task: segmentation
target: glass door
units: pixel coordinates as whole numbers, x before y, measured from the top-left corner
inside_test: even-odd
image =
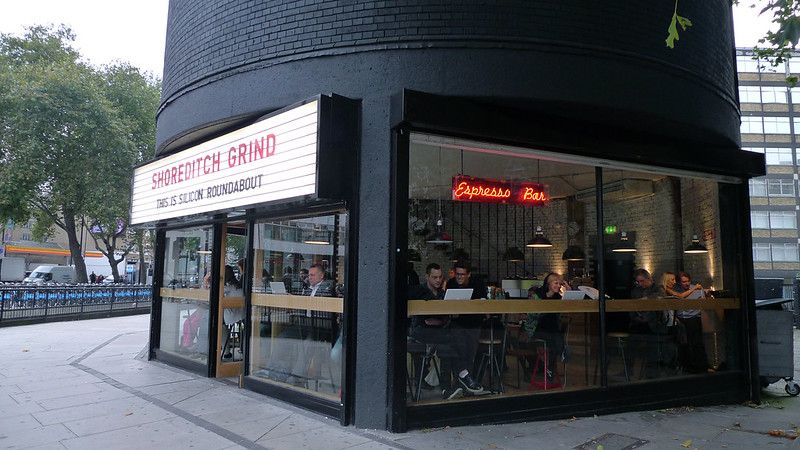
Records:
[[[238,376],[242,373],[243,361],[243,337],[245,310],[244,284],[247,265],[247,230],[245,222],[234,222],[223,225],[221,260],[219,278],[219,299],[216,356],[216,377],[231,377]]]

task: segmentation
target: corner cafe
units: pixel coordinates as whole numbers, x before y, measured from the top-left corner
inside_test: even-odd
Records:
[[[228,130],[136,168],[132,188],[131,224],[152,227],[157,235],[149,357],[210,377],[236,377],[241,386],[350,423],[356,414],[392,414],[393,430],[441,425],[550,418],[647,407],[734,402],[756,397],[750,292],[747,208],[747,174],[735,170],[763,162],[743,152],[731,153],[731,170],[705,174],[702,167],[670,166],[671,160],[648,165],[613,152],[611,146],[572,153],[554,144],[538,149],[536,135],[515,141],[504,125],[490,126],[470,119],[486,113],[472,104],[432,103],[428,95],[405,91],[403,109],[390,113],[394,129],[385,129],[361,118],[363,104],[343,97],[321,95]],[[409,285],[424,281],[428,264],[435,263],[446,270],[459,262],[471,268],[471,299],[429,301],[411,296]],[[690,272],[708,295],[689,299],[642,297],[634,288],[634,270],[646,268],[657,286],[666,273]],[[688,365],[676,334],[656,322],[633,322],[633,318],[661,318],[664,311],[701,311],[692,339],[696,344],[692,367]],[[429,316],[457,317],[467,331],[456,339],[446,329],[429,331],[426,342],[410,326]],[[482,395],[452,395],[456,361],[475,359],[469,370],[484,388]],[[571,298],[531,301],[529,294],[546,285],[549,273],[560,273]],[[552,335],[525,341],[525,324],[544,315],[558,318]],[[375,147],[371,134],[385,132],[392,136],[391,148]],[[448,122],[445,117],[459,118],[477,129]],[[386,395],[388,404],[374,405],[372,397]],[[389,152],[390,168],[378,165]]]

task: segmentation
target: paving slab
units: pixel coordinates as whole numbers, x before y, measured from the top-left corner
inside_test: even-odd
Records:
[[[0,430],[0,448],[9,449],[24,448],[46,444],[55,444],[60,441],[76,436],[62,424],[53,424],[55,425],[41,426],[36,428],[26,429],[12,429]]]

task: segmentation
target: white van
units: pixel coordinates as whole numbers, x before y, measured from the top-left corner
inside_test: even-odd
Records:
[[[73,266],[40,265],[27,277],[23,281],[24,283],[33,284],[58,283],[62,284],[67,283],[74,283],[76,280],[76,272]]]

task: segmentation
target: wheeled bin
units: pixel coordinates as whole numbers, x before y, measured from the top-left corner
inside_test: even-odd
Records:
[[[759,371],[761,386],[765,387],[781,379],[786,381],[785,391],[790,395],[797,396],[800,392],[800,387],[797,382],[793,381],[794,373],[794,350],[793,327],[793,315],[791,311],[782,310],[781,304],[792,300],[790,299],[774,299],[756,301],[757,328]]]

